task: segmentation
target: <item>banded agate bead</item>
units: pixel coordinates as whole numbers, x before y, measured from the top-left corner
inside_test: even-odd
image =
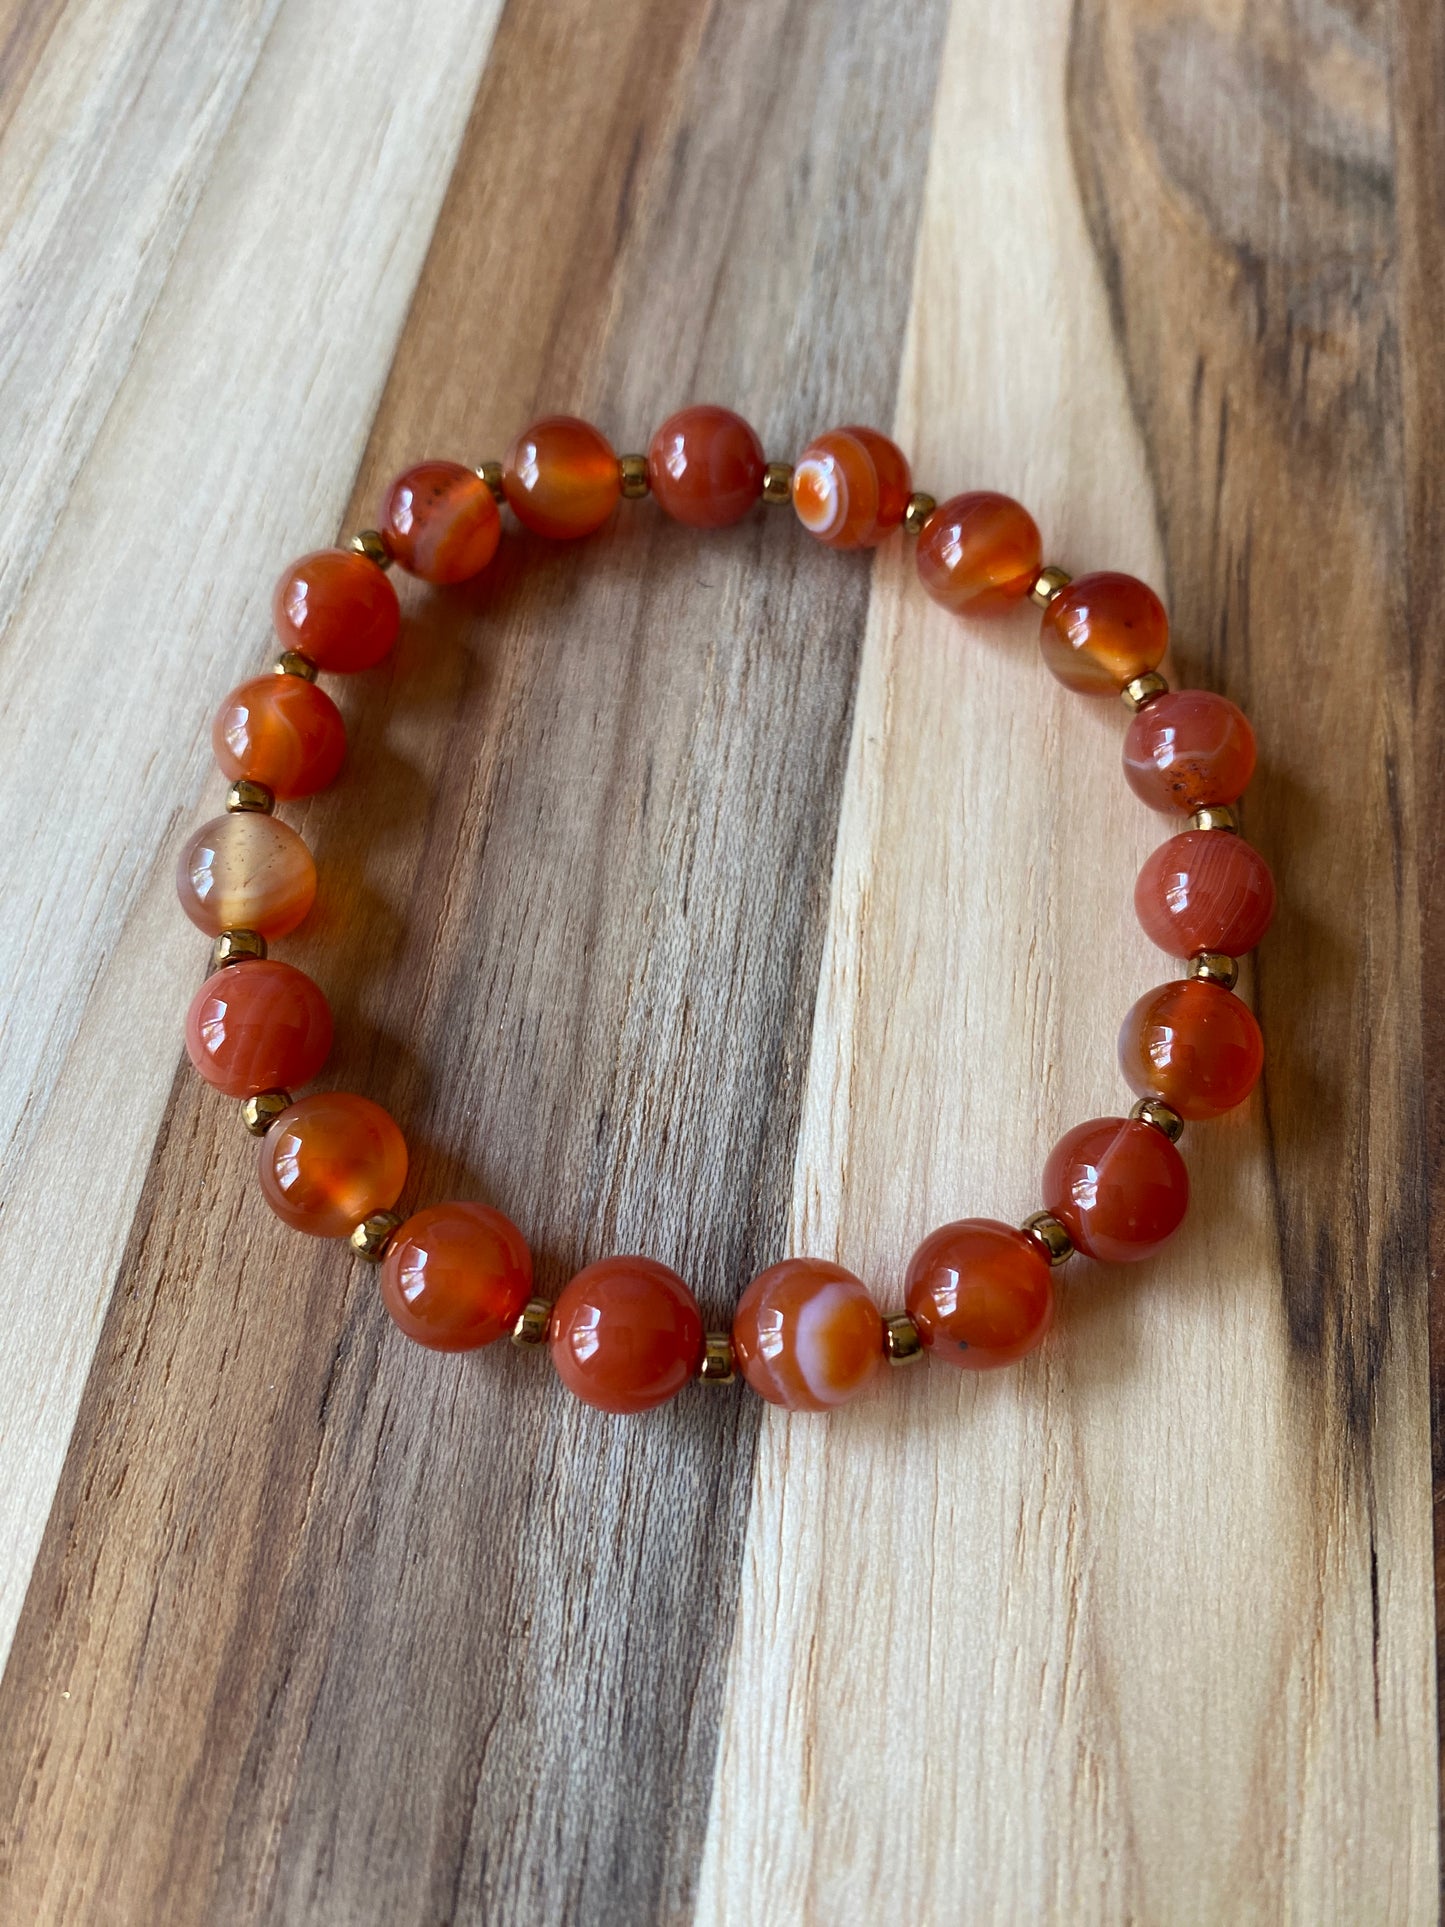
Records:
[[[736,413],[716,405],[698,405],[673,413],[653,435],[648,458],[650,489],[663,511],[676,521],[697,528],[722,528],[740,521],[762,496],[765,460],[761,442],[749,424]]]
[[[458,1202],[433,1205],[409,1217],[393,1234],[381,1266],[380,1287],[383,1304],[404,1335],[431,1349],[455,1353],[491,1344],[511,1330],[532,1292],[532,1259],[521,1232],[501,1213],[480,1204]]]
[[[269,1205],[289,1226],[314,1236],[344,1237],[368,1216],[392,1207],[404,1186],[408,1162],[405,1140],[389,1114],[371,1100],[349,1092],[323,1092],[303,1097],[282,1112],[261,1144],[259,1159],[260,1186]]]
[[[1083,695],[1116,696],[1131,680],[1158,667],[1168,649],[1169,625],[1162,602],[1149,586],[1128,574],[1105,571],[1076,577],[1053,598],[1043,612],[1040,634],[1041,651],[1049,670],[1067,687]]]
[[[1123,746],[1123,768],[1130,788],[1153,809],[1188,813],[1203,806],[1234,804],[1248,786],[1256,765],[1255,733],[1244,714],[1230,700],[1205,690],[1168,691],[1149,701],[1132,719]]]
[[[240,685],[227,696],[214,718],[212,732],[213,751],[219,768],[229,780],[247,779],[267,786],[278,799],[287,800],[309,795],[329,785],[340,771],[346,745],[344,721],[336,705],[323,690],[300,676],[267,674]]]
[[[1263,1066],[1263,1039],[1252,1011],[1225,987],[1199,978],[1165,983],[1138,1000],[1125,1018],[1118,1040],[1119,1063],[1126,1081],[1139,1096],[1157,1096],[1186,1121],[1215,1118],[1245,1101],[1256,1085]]]
[[[428,460],[403,471],[390,484],[381,509],[381,530],[392,557],[409,573],[435,585],[453,585],[474,577],[493,560],[500,537],[500,517],[492,492],[477,472],[450,460]]]
[[[1144,934],[1169,954],[1186,959],[1209,950],[1236,957],[1255,949],[1270,926],[1275,908],[1275,886],[1266,860],[1237,834],[1218,830],[1191,830],[1174,836],[1152,853],[1140,870],[1133,899]]]
[[[868,1386],[883,1359],[883,1325],[880,1313],[863,1283],[844,1268],[826,1261],[798,1257],[766,1269],[747,1286],[736,1308],[732,1331],[735,1356],[751,1388],[770,1403],[797,1410],[822,1411],[845,1402]]]
[[[911,486],[909,466],[899,447],[878,431],[856,424],[825,432],[806,447],[794,468],[792,489],[795,512],[806,530],[827,546],[846,550],[875,546],[902,522]]]
[[[347,550],[329,549],[303,556],[282,573],[273,597],[273,625],[284,648],[304,654],[322,670],[351,674],[373,666],[389,653],[399,633],[400,610],[396,592],[380,567],[366,556]]]
[[[248,929],[268,938],[284,935],[298,925],[311,909],[316,890],[316,868],[310,852],[297,832],[271,815],[240,810],[212,819],[195,832],[181,852],[177,869],[177,889],[181,906],[192,922],[213,938],[226,929]]]
[[[554,539],[576,539],[592,533],[608,520],[620,498],[621,487],[618,457],[598,429],[577,417],[557,416],[536,421],[513,441],[503,461],[503,485],[508,503],[520,522],[535,533]]]
[[[582,1270],[565,1286],[554,1305],[549,1336],[552,1361],[561,1380],[583,1403],[620,1416],[650,1409],[673,1397],[697,1370],[703,1350],[704,1330],[695,1298],[681,1278],[666,1266],[642,1256],[606,1258]]]
[[[1043,1206],[1064,1225],[1077,1249],[1090,1258],[1107,1263],[1143,1260],[1158,1250],[1179,1227],[1187,1210],[1189,1191],[1187,1169],[1175,1145],[1163,1133],[1140,1119],[1102,1118],[1077,1126],[1057,1142],[1045,1165],[1042,1188]]]
[[[941,1227],[924,1240],[911,1259],[907,1272],[905,1303],[925,1346],[941,1359],[968,1370],[990,1369],[1015,1362],[1039,1345],[1052,1323],[1054,1296],[1051,1268],[1034,1241],[1017,1228],[989,1219],[965,1219]]]
[[[928,517],[918,540],[917,567],[923,587],[934,600],[955,613],[981,617],[1006,612],[1029,593],[1040,566],[1042,546],[1038,529],[1028,511],[1011,498],[992,492],[975,492],[958,495],[939,505]]]
[[[184,1041],[192,1064],[207,1082],[230,1097],[243,1098],[271,1090],[288,1090],[315,1078],[329,1055],[333,1033],[331,1012],[323,991],[308,975],[281,960],[258,959],[220,968],[203,983],[188,1009]]]

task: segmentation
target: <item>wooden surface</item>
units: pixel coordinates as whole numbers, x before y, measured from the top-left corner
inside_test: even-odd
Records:
[[[308,3],[79,6],[0,11],[1,795],[9,841],[0,1040],[0,1643],[0,1919],[51,1922],[1427,1921],[1437,1914],[1437,1767],[1427,1252],[1443,1107],[1420,1073],[1445,1044],[1433,783],[1442,748],[1442,20],[1424,0],[1382,10],[1097,0],[856,6]],[[489,458],[534,411],[575,408],[630,448],[689,397],[737,404],[780,457],[838,419],[893,426],[933,492],[997,485],[1030,501],[1059,563],[1135,568],[1167,590],[1178,674],[1244,702],[1265,748],[1246,822],[1279,874],[1284,907],[1251,979],[1271,1052],[1262,1096],[1186,1140],[1195,1199],[1178,1244],[1131,1275],[1072,1267],[1050,1345],[1023,1369],[977,1381],[929,1366],[823,1424],[701,1389],[630,1425],[570,1405],[540,1360],[425,1355],[396,1339],[366,1269],[268,1218],[234,1112],[180,1062],[179,1021],[205,955],[171,896],[176,840],[220,794],[206,746],[214,702],[266,655],[269,583],[289,555],[371,520],[380,482],[421,452]],[[525,1225],[547,1289],[603,1251],[642,1247],[685,1271],[719,1324],[752,1270],[793,1248],[840,1257],[894,1304],[911,1246],[947,1216],[1032,1210],[1040,1160],[1062,1127],[1121,1102],[1112,1036],[1128,1001],[1167,974],[1128,913],[1133,872],[1162,831],[1117,777],[1122,709],[1080,704],[1041,671],[1028,615],[986,630],[928,605],[901,539],[870,559],[821,552],[780,512],[703,538],[638,505],[575,550],[513,536],[481,583],[417,595],[395,660],[345,692],[352,756],[336,790],[292,812],[322,865],[319,912],[284,950],[325,982],[339,1022],[330,1079],[392,1106],[414,1149],[409,1197],[486,1196]]]

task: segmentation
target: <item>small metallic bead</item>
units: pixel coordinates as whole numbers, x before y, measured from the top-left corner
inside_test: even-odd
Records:
[[[284,1090],[277,1089],[250,1096],[242,1102],[241,1109],[242,1120],[248,1132],[258,1137],[264,1136],[279,1116],[292,1102],[291,1095]]]
[[[245,961],[265,959],[267,955],[266,939],[258,933],[240,928],[222,931],[213,944],[211,961],[213,970]]]
[[[1064,1263],[1073,1255],[1074,1247],[1067,1229],[1056,1217],[1045,1211],[1040,1211],[1027,1218],[1020,1228],[1041,1250],[1051,1266],[1056,1267]]]
[[[884,1321],[884,1350],[890,1365],[901,1366],[918,1361],[925,1355],[921,1336],[912,1318],[905,1313],[887,1317]]]
[[[1055,566],[1047,566],[1040,569],[1029,591],[1031,600],[1040,608],[1045,608],[1073,580],[1068,572]]]
[[[1147,1097],[1139,1100],[1131,1109],[1129,1115],[1131,1119],[1142,1121],[1158,1130],[1176,1144],[1184,1131],[1184,1120],[1170,1107],[1157,1097]]]
[[[1232,991],[1238,985],[1239,965],[1235,958],[1224,953],[1200,952],[1189,961],[1187,972],[1188,978],[1205,980]]]
[[[298,651],[289,650],[282,653],[273,664],[273,674],[294,676],[309,682],[315,682],[318,674],[317,666],[309,657]]]
[[[489,490],[495,500],[499,505],[505,502],[505,492],[503,482],[503,464],[497,461],[488,461],[481,464],[476,471]]]
[[[539,1348],[547,1341],[550,1328],[552,1309],[551,1303],[544,1299],[533,1297],[525,1306],[515,1322],[511,1336],[511,1343],[522,1348]]]
[[[1156,672],[1151,671],[1130,680],[1121,691],[1122,698],[1128,708],[1136,713],[1157,697],[1168,692],[1169,686],[1166,680]]]
[[[225,808],[230,813],[253,813],[270,814],[274,811],[275,799],[274,794],[267,786],[241,777],[230,784],[226,793]]]
[[[650,494],[650,482],[648,458],[640,454],[629,454],[619,457],[619,469],[622,497],[632,500],[641,499]]]
[[[390,568],[392,559],[384,538],[378,530],[366,529],[354,536],[348,545],[350,550],[365,557],[384,571]]]
[[[1220,804],[1201,807],[1193,812],[1189,819],[1190,827],[1196,830],[1219,831],[1238,834],[1239,828],[1238,815],[1232,807]]]
[[[773,505],[784,505],[791,502],[793,465],[785,462],[770,462],[765,466],[762,496],[764,501]]]
[[[372,1262],[379,1262],[384,1256],[393,1235],[403,1221],[399,1215],[390,1211],[381,1211],[370,1215],[355,1227],[350,1235],[350,1242],[354,1251],[360,1256]]]
[[[731,1383],[735,1375],[735,1365],[731,1334],[725,1331],[707,1333],[702,1357],[697,1375],[701,1382],[720,1384]]]
[[[924,491],[911,494],[905,509],[902,525],[906,533],[916,536],[920,534],[924,525],[937,506],[936,498]]]

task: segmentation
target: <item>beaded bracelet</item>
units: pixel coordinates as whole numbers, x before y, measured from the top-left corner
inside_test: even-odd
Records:
[[[1240,709],[1217,694],[1172,691],[1157,671],[1169,641],[1165,608],[1146,584],[1118,572],[1071,577],[1042,563],[1040,532],[1023,506],[995,492],[964,493],[942,503],[914,491],[904,454],[877,431],[852,425],[818,436],[794,465],[766,461],[757,435],[736,413],[706,405],[672,415],[643,455],[617,457],[597,428],[570,416],[541,419],[517,438],[500,465],[427,461],[399,475],[386,493],[378,529],[293,563],[277,584],[273,618],[284,649],[273,670],[229,694],[213,722],[215,759],[230,782],[225,813],[193,835],[179,859],[178,888],[185,913],[214,939],[213,969],[187,1013],[186,1050],[203,1078],[241,1103],[246,1127],[260,1138],[261,1192],[283,1221],[312,1235],[343,1236],[379,1267],[382,1302],[405,1335],[438,1351],[469,1351],[509,1334],[519,1347],[548,1345],[559,1377],[583,1401],[614,1414],[651,1409],[692,1379],[729,1382],[737,1369],[764,1399],[794,1409],[825,1410],[862,1391],[885,1358],[900,1365],[930,1353],[971,1370],[1010,1364],[1037,1346],[1053,1320],[1053,1270],[1077,1252],[1104,1263],[1145,1259],[1177,1230],[1188,1204],[1188,1173],[1176,1145],[1185,1121],[1215,1117],[1247,1098],[1261,1072],[1263,1047],[1255,1017],[1236,995],[1237,957],[1255,947],[1273,916],[1274,884],[1263,858],[1238,835],[1234,808],[1255,767],[1254,733]],[[302,838],[273,816],[274,802],[314,793],[335,779],[345,751],[343,718],[315,677],[370,668],[394,646],[401,612],[386,571],[393,562],[431,584],[458,584],[487,567],[499,545],[503,503],[527,529],[556,540],[588,536],[609,520],[619,499],[652,495],[672,518],[699,529],[733,525],[761,501],[792,505],[807,532],[832,549],[873,548],[899,527],[915,537],[922,586],[947,609],[973,616],[1003,613],[1029,596],[1042,609],[1041,652],[1057,678],[1085,696],[1121,693],[1133,715],[1123,747],[1125,778],[1145,804],[1189,819],[1140,870],[1134,905],[1147,936],[1187,966],[1187,976],[1147,992],[1126,1015],[1118,1042],[1123,1077],[1140,1098],[1128,1115],[1087,1121],[1062,1137],[1044,1165],[1041,1209],[1021,1226],[970,1218],[934,1230],[910,1259],[904,1313],[884,1318],[859,1278],[831,1261],[793,1257],[748,1284],[728,1332],[705,1332],[696,1299],[677,1273],[648,1257],[611,1257],[584,1268],[551,1303],[532,1295],[532,1258],[520,1231],[496,1209],[472,1202],[437,1203],[402,1221],[393,1209],[407,1179],[407,1148],[395,1121],[370,1099],[346,1093],[289,1094],[322,1070],[333,1036],[327,998],[305,973],[267,956],[267,941],[295,929],[313,904],[317,871]]]

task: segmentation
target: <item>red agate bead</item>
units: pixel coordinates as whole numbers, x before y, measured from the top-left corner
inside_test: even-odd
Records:
[[[391,1208],[404,1186],[408,1162],[405,1141],[391,1116],[368,1098],[345,1092],[323,1092],[303,1097],[280,1114],[263,1141],[259,1157],[259,1176],[264,1197],[276,1214],[294,1228],[318,1236],[345,1236],[371,1214]]]
[[[554,1305],[550,1329],[551,1357],[561,1380],[576,1396],[598,1409],[619,1415],[643,1411],[671,1399],[697,1371],[703,1348],[703,1326],[697,1303],[684,1281],[668,1267],[642,1256],[605,1258],[581,1271],[565,1286]]]
[[[1126,1262],[1148,1258],[1177,1230],[1187,1210],[1189,1187],[1187,1170],[1177,1148],[1164,1133],[1140,1119],[1104,1118],[1078,1125],[1056,1144],[1043,1170],[1043,1206],[1064,1225],[1078,1250],[1099,1262]]]
[[[329,1055],[333,1032],[331,1012],[324,993],[310,977],[282,960],[256,959],[220,968],[201,985],[188,1010],[185,1028],[185,1047],[195,1068],[206,1081],[230,1097],[241,1098],[307,1083],[319,1072]]]
[[[909,466],[899,447],[876,430],[851,424],[820,435],[806,447],[793,470],[792,493],[795,510],[805,529],[826,545],[840,549],[875,546],[902,522],[911,486]]]
[[[381,1263],[380,1290],[387,1311],[404,1335],[431,1349],[452,1352],[482,1347],[510,1332],[532,1292],[532,1254],[518,1229],[501,1213],[477,1203],[450,1202],[428,1207],[408,1218],[393,1234]]]
[[[766,465],[762,445],[752,427],[736,413],[716,405],[696,405],[672,414],[653,435],[648,460],[651,492],[668,516],[691,527],[718,528],[731,525],[743,518],[761,497]]]
[[[738,1302],[732,1329],[734,1353],[750,1387],[769,1402],[797,1410],[822,1411],[851,1399],[869,1384],[883,1359],[883,1320],[867,1289],[856,1276],[832,1262],[799,1257],[774,1266],[753,1279]]]
[[[1126,1016],[1118,1040],[1119,1063],[1125,1079],[1136,1094],[1158,1096],[1184,1120],[1213,1119],[1243,1102],[1254,1088],[1263,1066],[1263,1040],[1253,1013],[1237,996],[1220,985],[1201,978],[1166,983],[1139,999]]]
[[[278,799],[287,800],[309,795],[329,785],[339,772],[346,748],[344,721],[336,705],[322,689],[300,676],[268,674],[241,684],[227,696],[213,720],[212,742],[217,764],[228,780],[247,779],[267,786]]]
[[[939,505],[927,518],[918,541],[917,566],[924,589],[936,601],[955,613],[979,616],[1005,612],[1029,593],[1040,567],[1042,544],[1037,526],[1022,504],[992,491],[961,494]]]
[[[554,416],[535,422],[512,442],[503,462],[503,483],[507,501],[520,522],[535,533],[554,539],[573,539],[591,534],[609,519],[621,494],[618,458],[608,442],[593,425],[572,416]]]
[[[1249,784],[1256,765],[1256,743],[1251,724],[1236,705],[1220,695],[1204,691],[1168,691],[1150,700],[1132,719],[1123,744],[1123,768],[1131,790],[1153,809],[1186,813],[1205,806],[1234,804]]]
[[[476,575],[492,561],[500,538],[500,517],[492,492],[477,472],[450,460],[428,460],[405,470],[391,482],[381,506],[381,530],[388,549],[399,565],[422,580],[439,585],[457,584]]]
[[[378,564],[355,551],[331,549],[308,554],[292,564],[279,579],[272,602],[275,631],[285,648],[303,653],[323,671],[351,673],[374,666],[393,648],[399,630],[400,610],[395,590]]]
[[[1117,695],[1133,679],[1155,669],[1167,651],[1169,630],[1164,604],[1148,585],[1130,575],[1107,571],[1078,576],[1053,597],[1043,614],[1039,639],[1045,662],[1057,679],[1078,693],[1101,696]]]
[[[933,1232],[913,1254],[906,1276],[906,1306],[925,1346],[947,1362],[966,1369],[980,1370],[1011,1364],[1036,1347],[1051,1326],[1054,1302],[1051,1267],[1035,1242],[1020,1230],[998,1221],[977,1218],[950,1223]]]
[[[259,812],[237,811],[212,819],[195,832],[182,851],[177,866],[177,887],[180,904],[191,921],[213,938],[228,929],[246,929],[268,937],[284,935],[304,920],[314,901],[317,878],[312,854],[296,831],[273,816]]]
[[[1134,897],[1137,916],[1146,936],[1169,954],[1185,959],[1210,950],[1236,957],[1255,949],[1270,926],[1275,908],[1275,885],[1265,859],[1237,834],[1219,830],[1189,830],[1176,835],[1151,854],[1139,872]]]

